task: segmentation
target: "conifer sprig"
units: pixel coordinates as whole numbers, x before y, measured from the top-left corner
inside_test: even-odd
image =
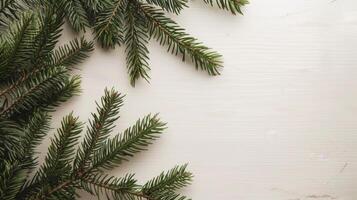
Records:
[[[85,31],[86,28],[92,28],[94,33],[95,39],[100,43],[103,48],[114,48],[118,45],[125,45],[127,65],[131,85],[134,86],[136,81],[141,78],[148,81],[150,77],[148,73],[150,69],[148,62],[149,58],[147,45],[150,38],[154,38],[170,52],[175,55],[181,56],[183,61],[189,60],[198,69],[208,72],[209,75],[219,75],[222,67],[223,67],[222,56],[200,42],[194,37],[190,36],[185,30],[174,21],[165,15],[164,11],[179,14],[184,8],[188,7],[188,0],[105,0],[101,1],[95,0],[86,1],[80,0],[61,0],[57,1],[49,0],[31,0],[39,3],[35,5],[52,5],[58,8],[60,13],[64,14],[75,31]],[[216,6],[221,9],[226,10],[234,14],[242,14],[242,7],[248,4],[248,0],[202,0],[206,3],[212,6]]]
[[[44,199],[74,199],[78,189],[83,189],[91,194],[98,196],[104,195],[111,199],[142,199],[153,200],[176,199],[186,199],[176,191],[189,184],[192,179],[192,174],[186,171],[186,165],[178,166],[167,172],[162,174],[143,185],[138,184],[133,174],[129,174],[122,177],[109,176],[101,169],[111,169],[135,154],[146,149],[149,144],[160,136],[165,128],[165,124],[159,119],[158,115],[148,115],[127,130],[111,139],[106,138],[114,127],[113,123],[118,119],[118,113],[121,106],[123,96],[113,90],[105,90],[105,94],[101,100],[101,104],[97,104],[97,113],[93,114],[93,119],[90,123],[85,140],[79,148],[76,155],[75,151],[82,129],[82,123],[72,113],[63,118],[61,128],[57,129],[57,134],[52,138],[45,161],[32,179],[26,173],[34,167],[27,165],[18,165],[19,158],[15,159],[8,158],[9,163],[17,166],[11,166],[2,161],[1,166],[4,170],[3,180],[8,184],[0,185],[0,195],[6,192],[5,189],[12,188],[16,189],[15,194],[7,199],[37,200]],[[25,137],[31,138],[34,134],[43,135],[42,131],[48,130],[47,121],[42,117],[47,116],[44,112],[27,121]],[[39,134],[36,129],[33,134],[29,135],[27,133],[41,124],[45,125]],[[38,143],[40,139],[34,142]]]
[[[75,39],[69,45],[65,45],[56,50],[55,46],[58,40],[63,22],[61,15],[52,10],[45,10],[38,12],[32,12],[28,11],[23,14],[18,15],[18,19],[11,23],[0,37],[1,50],[0,59],[0,116],[5,118],[20,119],[25,118],[32,113],[35,109],[40,108],[49,110],[58,105],[79,92],[80,81],[78,76],[71,76],[69,73],[73,66],[84,60],[93,49],[93,44],[84,40],[83,38],[79,40]]]

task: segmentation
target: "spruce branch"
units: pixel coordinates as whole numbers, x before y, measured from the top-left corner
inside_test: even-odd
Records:
[[[9,92],[7,100],[8,98],[11,102],[5,101],[0,112],[0,116],[9,117],[15,113],[20,113],[26,110],[31,110],[37,106],[41,106],[41,102],[43,102],[49,99],[50,95],[48,91],[60,89],[61,86],[65,81],[67,77],[67,70],[63,67],[59,67],[49,70],[40,72],[35,76],[28,80],[26,84],[23,84],[23,87],[19,87]]]
[[[160,136],[165,129],[166,124],[160,121],[157,114],[155,115],[148,115],[142,119],[137,121],[135,125],[127,129],[121,134],[117,135],[112,139],[107,140],[101,149],[95,152],[94,156],[93,165],[91,166],[92,170],[111,169],[119,165],[124,161],[126,161],[136,153],[141,151],[146,150],[147,146],[149,145]]]
[[[17,17],[18,10],[24,9],[22,8],[24,7],[20,5],[17,0],[3,0],[1,1],[0,2],[0,28],[2,28],[4,26],[8,25],[9,21],[16,19]]]
[[[94,50],[93,43],[91,42],[86,41],[82,36],[80,39],[76,39],[72,40],[69,44],[66,44],[60,47],[54,51],[49,60],[50,60],[48,64],[46,65],[55,66],[66,66],[67,68],[72,67],[80,63],[89,57],[89,53],[90,53]]]
[[[38,30],[37,24],[34,23],[34,14],[30,13],[24,13],[20,19],[11,24],[7,30],[0,36],[0,43],[2,47],[2,53],[0,56],[1,59],[0,64],[0,73],[4,75],[0,79],[1,81],[6,80],[10,74],[18,72],[21,66],[25,66],[29,64],[29,55],[33,50],[33,42]]]
[[[126,50],[127,56],[126,56],[128,71],[130,78],[130,82],[132,86],[135,86],[136,79],[143,78],[148,82],[149,76],[147,72],[150,70],[148,63],[148,54],[149,52],[146,46],[149,40],[147,23],[145,17],[140,13],[135,12],[137,9],[134,3],[128,3],[127,8],[125,14],[126,23],[125,30],[125,38]]]
[[[142,189],[143,193],[155,199],[158,197],[161,197],[166,195],[179,197],[180,196],[176,196],[174,192],[180,189],[189,185],[192,180],[192,176],[193,177],[191,173],[186,171],[187,165],[188,164],[181,166],[177,166],[167,172],[162,172],[159,176],[152,179],[145,184]]]
[[[88,22],[85,9],[83,6],[81,1],[79,0],[60,0],[59,3],[60,6],[63,6],[63,8],[67,17],[67,19],[69,23],[75,31],[79,32],[80,31],[84,31],[86,27],[90,26],[89,25],[89,22]]]
[[[212,6],[215,4],[221,9],[229,11],[233,14],[236,15],[237,13],[242,14],[241,7],[249,3],[249,1],[247,0],[202,0],[207,4],[208,4]]]
[[[176,14],[179,14],[184,8],[188,7],[187,5],[188,1],[186,0],[147,0],[145,1],[149,4],[152,4],[158,6],[164,10],[170,12],[172,12]]]
[[[67,170],[71,168],[71,164],[73,160],[74,156],[75,145],[76,145],[79,137],[82,130],[82,123],[78,122],[78,117],[74,117],[72,113],[71,113],[65,117],[64,117],[61,123],[61,128],[57,129],[57,135],[51,140],[51,144],[49,148],[48,153],[45,159],[45,161],[41,168],[41,172],[42,171],[46,177],[59,176],[63,176],[59,172]]]
[[[123,39],[123,8],[125,8],[125,1],[119,0],[113,0],[106,3],[103,7],[98,13],[96,18],[96,22],[94,28],[95,38],[101,43],[103,48],[114,48],[118,44],[122,43]]]
[[[187,56],[189,56],[195,65],[196,69],[200,69],[208,72],[209,75],[219,75],[219,68],[222,67],[221,55],[211,50],[203,45],[194,38],[190,36],[180,27],[173,21],[165,16],[160,10],[148,5],[143,4],[138,2],[137,4],[141,11],[146,17],[149,23],[149,30],[151,37],[156,38],[159,43],[166,46],[168,51],[175,55],[179,54],[182,56],[182,60],[185,61]]]
[[[93,49],[93,43],[82,39],[76,39],[54,50],[60,34],[63,16],[51,10],[42,10],[35,13],[29,11],[21,14],[17,20],[11,23],[0,37],[0,42],[1,46],[0,51],[0,115],[6,118],[18,120],[25,118],[32,114],[37,108],[52,111],[54,107],[67,100],[80,92],[80,78],[77,76],[72,76],[67,72],[77,64],[85,59]]]
[[[114,123],[119,117],[118,115],[120,108],[123,104],[123,96],[119,93],[113,90],[109,90],[105,89],[105,95],[101,99],[101,104],[96,103],[97,105],[97,113],[92,113],[93,118],[89,123],[89,127],[87,127],[87,132],[83,142],[78,150],[74,165],[75,170],[82,171],[88,168],[90,163],[93,158],[94,152],[99,150],[103,146],[104,142],[107,138],[114,127]]]
[[[11,163],[5,160],[2,160],[0,166],[0,195],[0,199],[5,200],[14,200],[16,196],[16,195],[20,190],[26,178],[26,170],[21,167],[21,164],[16,161]]]
[[[39,111],[39,110],[34,112],[30,118],[25,122],[23,130],[24,134],[20,139],[20,147],[22,148],[22,152],[18,157],[19,159],[24,160],[30,165],[26,167],[29,168],[35,168],[37,164],[36,159],[36,152],[35,150],[40,143],[47,134],[50,129],[49,122],[50,124],[50,118],[51,118],[47,112]]]
[[[19,144],[20,142],[20,138],[23,137],[23,129],[14,122],[3,118],[0,118],[0,156],[2,159],[9,158],[16,158],[20,151],[22,154],[21,147]]]
[[[81,187],[86,191],[93,195],[99,196],[104,195],[111,198],[116,199],[132,199],[138,197],[146,197],[135,190],[138,186],[136,182],[138,182],[134,178],[134,174],[128,174],[123,177],[119,178],[105,174],[91,174],[82,178],[81,179]]]

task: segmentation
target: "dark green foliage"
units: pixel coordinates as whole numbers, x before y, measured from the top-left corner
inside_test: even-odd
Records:
[[[142,190],[145,195],[150,197],[152,199],[185,199],[185,197],[175,193],[175,191],[180,189],[189,185],[193,177],[191,173],[186,171],[187,164],[182,166],[177,166],[174,168],[165,173],[161,173],[158,177],[156,177],[149,181],[144,185]]]
[[[187,4],[188,1],[186,0],[147,0],[145,1],[149,4],[152,4],[158,6],[162,9],[166,11],[176,13],[174,14],[179,14],[181,10],[185,8],[186,7],[188,7]]]
[[[76,158],[74,165],[75,169],[80,170],[84,170],[89,168],[94,156],[94,152],[98,151],[104,144],[105,141],[114,127],[114,123],[118,118],[119,110],[123,103],[123,96],[116,92],[112,91],[105,90],[105,96],[101,98],[101,102],[100,106],[97,102],[97,113],[92,113],[93,119],[89,121],[89,126],[87,129],[87,133],[81,146],[78,150]]]
[[[126,45],[127,65],[131,85],[135,86],[135,82],[139,79],[142,78],[148,81],[150,68],[148,62],[149,59],[147,45],[151,37],[155,38],[160,44],[167,47],[168,51],[173,54],[181,56],[184,62],[188,56],[196,68],[205,71],[210,75],[219,75],[222,64],[222,56],[204,45],[195,38],[186,33],[185,30],[174,21],[165,15],[164,11],[179,14],[184,8],[188,7],[188,0],[88,0],[24,0],[31,1],[35,7],[50,6],[58,8],[60,14],[65,15],[69,23],[76,32],[85,31],[86,28],[92,28],[95,38],[103,48],[114,48],[118,45]],[[241,7],[248,4],[248,0],[202,0],[206,3],[212,6],[216,5],[220,8],[229,11],[233,14],[242,13]]]
[[[1,50],[0,59],[0,117],[19,120],[26,118],[30,115],[37,109],[51,110],[60,103],[65,101],[79,92],[79,87],[80,81],[79,77],[70,75],[69,71],[76,64],[84,60],[93,49],[93,44],[88,42],[83,39],[71,41],[69,45],[60,46],[56,51],[55,46],[58,40],[63,22],[60,15],[57,14],[52,10],[36,12],[26,12],[18,16],[19,19],[12,22],[0,37]]]
[[[125,15],[126,20],[127,20],[125,28],[125,41],[127,57],[126,58],[127,62],[128,72],[130,76],[130,83],[135,87],[135,81],[141,77],[148,81],[149,77],[147,71],[150,70],[148,63],[148,54],[149,52],[146,46],[148,42],[149,38],[148,32],[148,28],[145,17],[142,13],[135,12],[136,8],[136,5],[132,3],[128,3]]]
[[[167,50],[173,54],[177,55],[178,54],[182,55],[182,59],[185,60],[188,55],[196,67],[206,71],[211,75],[219,75],[219,69],[222,65],[221,56],[215,52],[206,47],[200,43],[194,38],[186,34],[175,22],[168,18],[159,10],[151,6],[143,4],[137,4],[143,14],[145,15],[148,20],[150,29],[150,35],[158,40],[161,45],[167,46]]]
[[[230,13],[234,14],[234,15],[238,13],[243,14],[241,10],[241,7],[249,3],[249,1],[247,0],[211,0],[204,0],[204,2],[211,5],[212,7],[215,3],[219,8],[232,12]]]
[[[0,29],[9,23],[9,21],[16,19],[17,15],[16,13],[24,7],[18,2],[20,1],[16,0],[1,0],[0,3]]]
[[[189,184],[192,179],[192,174],[186,171],[186,165],[174,168],[166,173],[162,174],[143,185],[138,184],[133,174],[126,175],[122,178],[108,175],[102,171],[118,166],[136,153],[142,151],[162,134],[166,126],[157,115],[148,115],[134,125],[112,139],[107,138],[114,127],[114,122],[119,118],[118,114],[123,102],[123,96],[114,90],[105,90],[105,94],[97,106],[97,112],[92,114],[93,118],[89,123],[84,141],[77,149],[78,141],[83,128],[82,123],[72,113],[63,118],[61,126],[51,140],[47,155],[41,167],[36,171],[34,177],[28,174],[37,164],[34,149],[42,138],[46,135],[49,129],[47,114],[42,112],[36,112],[31,119],[21,123],[23,128],[16,128],[19,126],[9,124],[5,130],[16,134],[6,139],[13,141],[20,141],[19,148],[12,157],[7,157],[0,162],[0,198],[7,200],[21,199],[25,200],[52,199],[74,199],[78,194],[78,190],[82,189],[98,197],[105,196],[111,199],[142,199],[153,200],[176,199],[186,199],[176,191]],[[34,142],[28,142],[33,138]],[[11,147],[3,147],[7,150]]]
[[[165,128],[165,124],[159,120],[158,115],[153,116],[149,115],[140,120],[138,120],[135,125],[125,130],[123,133],[116,136],[112,139],[108,139],[101,149],[98,149],[95,153],[95,158],[94,156],[92,168],[96,170],[105,169],[111,169],[119,165],[124,161],[128,160],[128,157],[132,157],[134,154],[144,150],[146,150],[146,148],[153,140],[157,139],[162,132]]]

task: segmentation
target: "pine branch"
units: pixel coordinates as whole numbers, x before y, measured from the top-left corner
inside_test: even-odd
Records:
[[[104,195],[111,198],[116,199],[132,199],[136,197],[145,197],[145,196],[136,191],[137,184],[133,174],[128,174],[121,178],[118,178],[113,176],[98,174],[90,175],[81,178],[81,187],[86,191],[93,195],[99,196]]]
[[[38,106],[44,105],[40,104],[51,98],[49,91],[54,91],[60,89],[62,85],[66,80],[67,76],[67,71],[64,67],[56,68],[40,72],[33,77],[24,84],[23,87],[18,87],[11,91],[10,91],[8,95],[11,102],[5,101],[0,112],[0,116],[9,117],[15,113],[20,113],[27,110],[30,110]]]
[[[22,9],[22,7],[18,2],[17,0],[4,0],[0,1],[0,28],[7,25],[9,21],[14,20],[17,18],[17,11]]]
[[[160,7],[164,10],[170,12],[174,12],[172,13],[179,14],[184,8],[188,7],[187,5],[188,1],[186,0],[146,0],[147,3],[155,5]]]
[[[0,199],[5,200],[11,200],[15,199],[16,194],[19,192],[26,178],[26,172],[27,171],[22,168],[20,163],[16,162],[10,163],[4,160],[2,160],[2,162],[0,166],[0,195]]]
[[[4,160],[6,159],[4,158],[12,159],[16,158],[18,156],[19,152],[22,153],[20,144],[19,146],[20,139],[23,135],[23,130],[19,125],[12,121],[7,120],[0,118],[0,157]]]
[[[174,194],[174,190],[175,191],[184,187],[185,187],[191,183],[193,177],[191,173],[186,171],[187,165],[188,164],[181,166],[177,166],[165,173],[164,172],[159,175],[159,176],[152,179],[145,184],[142,189],[143,193],[153,198],[154,199],[161,199],[157,197],[162,197],[167,195],[179,197]]]
[[[84,29],[89,26],[89,23],[87,19],[86,12],[80,0],[62,0],[58,2],[61,7],[62,5],[65,12],[69,23],[76,32],[82,31],[86,30]]]
[[[120,164],[124,161],[128,160],[128,157],[132,157],[136,153],[145,150],[148,145],[152,143],[152,141],[158,138],[162,133],[165,128],[165,123],[161,122],[157,115],[152,116],[148,115],[141,120],[138,120],[135,125],[125,130],[123,133],[116,136],[112,139],[107,140],[103,147],[97,151],[94,155],[93,165],[91,166],[92,170],[111,169],[116,166]]]
[[[23,111],[15,113],[9,116],[12,119],[17,120],[25,118],[33,114],[34,111],[38,108],[39,108],[47,112],[53,112],[55,107],[57,107],[62,103],[68,101],[72,96],[77,95],[80,93],[80,77],[78,76],[75,76],[71,77],[66,77],[62,82],[58,82],[58,83],[57,87],[54,87],[45,91],[47,91],[39,101],[36,102],[40,104],[38,106],[30,107]]]
[[[32,115],[24,127],[24,135],[20,140],[20,145],[23,149],[21,157],[27,159],[28,159],[31,164],[31,168],[35,167],[37,163],[34,156],[36,153],[35,149],[40,143],[47,134],[50,128],[49,124],[50,122],[50,117],[47,112],[37,111],[32,114]]]
[[[242,14],[241,7],[249,3],[249,1],[247,0],[202,0],[206,3],[212,6],[215,4],[221,9],[229,11],[233,14],[236,15],[237,13]]]
[[[82,123],[78,122],[78,117],[74,117],[72,113],[65,117],[64,117],[61,123],[61,128],[57,129],[57,134],[53,140],[51,140],[51,144],[47,155],[44,163],[42,167],[43,174],[47,177],[51,177],[54,175],[59,176],[63,175],[60,172],[69,168],[70,168],[73,159],[75,147],[77,143],[79,137],[82,130]]]
[[[146,46],[149,40],[148,33],[148,29],[147,25],[146,20],[141,14],[136,12],[135,4],[128,3],[125,19],[126,19],[125,33],[125,38],[126,50],[127,56],[126,56],[128,71],[130,78],[130,82],[132,86],[135,86],[135,81],[141,77],[148,81],[149,77],[148,73],[146,72],[150,70],[148,63],[148,54],[149,52]]]
[[[55,11],[56,6],[53,8],[49,8],[42,12],[45,13],[40,13],[40,17],[39,21],[40,25],[40,30],[38,34],[34,43],[34,52],[31,57],[31,67],[41,66],[41,63],[44,63],[45,61],[50,55],[52,51],[57,43],[62,31],[61,27],[63,24],[63,18],[64,16],[60,13]]]
[[[97,103],[97,113],[92,113],[93,120],[89,121],[90,126],[87,128],[87,132],[84,140],[78,150],[74,164],[75,172],[81,172],[89,167],[89,165],[93,159],[93,153],[99,150],[105,141],[114,127],[114,123],[119,117],[118,115],[120,108],[123,104],[123,96],[119,93],[113,90],[107,90],[106,88],[104,97],[101,98],[101,105]]]
[[[34,14],[30,13],[26,13],[21,16],[19,20],[12,23],[4,34],[0,36],[0,42],[2,46],[2,53],[0,56],[1,59],[0,64],[0,72],[2,75],[0,80],[5,80],[13,73],[15,73],[22,69],[21,67],[28,65],[30,57],[29,55],[33,50],[33,45],[38,29],[36,22],[34,19],[35,18]]]
[[[161,45],[165,45],[169,48],[167,50],[176,55],[181,53],[183,61],[185,61],[186,57],[189,56],[195,65],[196,69],[200,69],[208,72],[209,75],[219,75],[219,69],[222,65],[221,56],[217,53],[204,46],[200,43],[194,38],[185,33],[175,22],[168,18],[159,10],[151,6],[143,4],[138,2],[138,6],[142,12],[146,17],[149,23],[150,31],[151,36],[157,39]]]
[[[98,13],[96,20],[96,23],[94,29],[95,34],[95,38],[101,43],[103,48],[114,48],[116,44],[122,43],[123,39],[123,35],[122,31],[123,27],[123,8],[125,8],[125,1],[119,0],[113,0],[104,5],[102,9]]]
[[[68,44],[64,45],[60,47],[56,50],[54,52],[51,56],[49,63],[47,63],[47,65],[54,66],[66,66],[67,68],[72,67],[80,63],[84,60],[89,57],[89,53],[93,51],[94,49],[93,44],[92,42],[88,42],[82,37],[79,39],[81,40],[75,39]]]

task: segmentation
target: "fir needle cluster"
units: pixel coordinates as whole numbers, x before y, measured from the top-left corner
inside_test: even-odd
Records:
[[[86,127],[72,112],[62,119],[60,127],[50,136],[51,140],[47,153],[43,162],[39,162],[37,149],[42,140],[54,131],[50,128],[51,111],[57,106],[79,92],[80,81],[79,77],[70,73],[74,66],[88,57],[93,48],[93,44],[82,38],[71,41],[67,44],[56,47],[60,34],[64,16],[59,16],[52,8],[36,12],[25,12],[6,22],[0,37],[0,89],[0,200],[38,200],[53,199],[69,200],[76,199],[83,190],[101,199],[134,200],[162,200],[166,199],[181,200],[188,199],[177,191],[192,182],[192,174],[186,170],[186,165],[177,166],[142,184],[137,181],[134,174],[127,174],[122,177],[110,176],[107,171],[119,166],[137,153],[146,150],[148,146],[158,139],[166,128],[166,123],[162,122],[158,115],[148,115],[139,120],[132,126],[113,137],[109,137],[118,119],[124,96],[114,90],[105,90],[104,95],[97,104],[97,110],[93,114]],[[80,139],[83,133],[85,138]]]
[[[135,154],[147,149],[162,134],[166,127],[166,123],[162,122],[158,115],[148,115],[139,120],[132,126],[113,137],[109,137],[119,117],[119,112],[123,104],[123,95],[114,90],[106,90],[86,127],[72,112],[62,119],[61,125],[51,139],[45,159],[41,164],[38,160],[37,147],[48,134],[53,131],[50,127],[51,113],[58,106],[80,92],[80,77],[72,73],[75,66],[87,58],[94,48],[94,43],[83,38],[75,39],[59,47],[58,42],[64,22],[67,21],[76,32],[82,32],[89,29],[93,31],[95,40],[104,48],[114,48],[121,45],[125,46],[127,68],[130,78],[130,83],[134,86],[137,80],[142,78],[148,81],[150,68],[147,44],[153,37],[172,54],[181,56],[183,61],[190,59],[197,69],[205,71],[210,75],[218,75],[222,62],[221,56],[188,34],[174,21],[166,16],[165,12],[178,14],[189,5],[187,0],[1,0],[0,5],[0,163],[0,199],[9,200],[76,199],[82,189],[100,199],[141,200],[183,200],[188,198],[177,191],[190,184],[193,176],[186,169],[187,165],[177,166],[142,184],[137,181],[134,174],[127,174],[121,178],[109,175],[107,171],[119,166]],[[217,6],[234,14],[241,13],[241,7],[249,2],[245,0],[202,0],[209,5]]]
[[[181,57],[183,61],[189,60],[198,69],[205,71],[210,75],[219,75],[222,64],[222,56],[218,53],[207,47],[194,37],[189,35],[185,30],[174,21],[166,16],[165,12],[173,13],[179,15],[182,10],[188,7],[188,0],[22,0],[23,4],[27,5],[35,9],[45,7],[54,7],[59,13],[63,14],[74,31],[78,32],[82,32],[89,29],[93,32],[95,39],[103,48],[110,49],[121,45],[125,46],[127,69],[130,79],[131,86],[135,86],[136,81],[141,78],[147,81],[150,79],[149,52],[147,45],[150,39],[158,40],[159,44],[165,47],[170,53]],[[249,3],[247,0],[202,0],[207,4],[211,6],[216,6],[233,14],[242,14],[241,7]],[[5,13],[11,16],[11,10],[16,10],[16,6],[20,0],[5,0],[0,10],[6,10]]]

